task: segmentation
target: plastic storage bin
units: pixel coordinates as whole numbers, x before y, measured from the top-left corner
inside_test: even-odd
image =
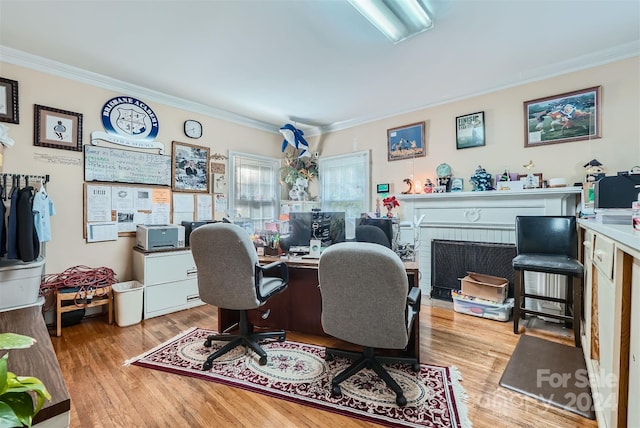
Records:
[[[504,322],[509,320],[514,303],[514,299],[512,298],[507,299],[504,303],[500,304],[472,297],[453,291],[451,295],[452,295],[454,306],[454,310],[457,312]]]
[[[34,261],[26,263],[19,260],[0,260],[0,310],[17,307],[27,306],[36,304],[38,300],[40,285],[45,262],[45,258],[40,258]]]
[[[115,320],[117,325],[121,327],[129,326],[141,322],[142,318],[143,302],[143,285],[137,281],[129,281],[127,282],[117,283],[112,285],[112,289],[114,293],[115,307]]]

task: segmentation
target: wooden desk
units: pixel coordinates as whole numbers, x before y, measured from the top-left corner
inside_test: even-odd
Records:
[[[9,351],[8,370],[20,376],[34,376],[41,380],[51,395],[51,401],[46,401],[42,409],[34,418],[33,423],[38,423],[56,418],[56,421],[66,420],[66,426],[68,426],[68,414],[65,420],[65,412],[70,412],[70,397],[63,379],[60,367],[54,351],[48,331],[39,305],[26,308],[0,312],[0,332],[8,332],[20,334],[32,337],[38,341],[28,349],[15,349]]]
[[[292,331],[316,335],[325,336],[321,323],[321,297],[318,285],[318,259],[291,259],[285,260],[289,269],[289,285],[285,291],[269,299],[264,305],[257,309],[249,311],[249,321],[256,326]],[[419,325],[419,312],[415,319],[407,349],[402,353],[419,358],[420,354]],[[223,332],[239,320],[237,311],[218,308],[218,331]],[[419,270],[417,262],[404,262],[409,280],[409,287],[419,287]],[[260,264],[266,264],[280,260],[280,257],[260,256]],[[269,318],[263,320],[262,316],[269,309]]]

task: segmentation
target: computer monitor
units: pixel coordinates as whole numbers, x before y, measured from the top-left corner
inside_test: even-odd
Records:
[[[291,246],[308,246],[311,239],[320,239],[323,247],[327,247],[336,243],[345,241],[345,212],[311,211],[313,212],[291,212],[289,215],[289,230],[290,232],[288,240]]]
[[[363,225],[369,225],[377,227],[381,229],[384,233],[387,238],[390,245],[393,246],[393,224],[392,219],[388,218],[372,218],[365,214],[362,217],[356,220],[356,227]]]

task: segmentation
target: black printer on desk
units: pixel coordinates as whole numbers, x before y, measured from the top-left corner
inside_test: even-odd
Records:
[[[633,202],[637,200],[640,192],[640,174],[632,174],[628,175],[606,176],[597,181],[594,186],[594,208],[598,209],[611,208],[631,208]]]
[[[214,220],[209,220],[207,221],[182,221],[181,224],[185,229],[185,244],[188,248],[189,246],[189,238],[191,233],[198,227],[202,226],[206,224],[218,222]]]

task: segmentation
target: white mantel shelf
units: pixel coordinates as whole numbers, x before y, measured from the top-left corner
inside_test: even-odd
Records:
[[[578,194],[582,192],[582,187],[559,187],[557,188],[530,189],[519,191],[484,191],[437,193],[401,194],[396,196],[398,200],[411,201],[417,202],[418,201],[424,202],[432,200],[436,200],[449,199],[453,200],[466,199],[482,199],[486,198],[495,199],[541,198],[545,198],[554,195],[564,195],[568,196],[572,194]]]

